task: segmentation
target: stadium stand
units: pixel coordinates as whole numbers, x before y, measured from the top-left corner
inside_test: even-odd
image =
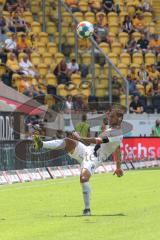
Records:
[[[4,83],[15,88],[23,93],[30,91],[37,95],[41,94],[46,95],[50,93],[59,95],[63,97],[71,94],[74,98],[78,93],[86,99],[90,94],[92,64],[91,55],[91,45],[88,40],[78,39],[79,67],[77,73],[71,73],[68,67],[68,62],[75,59],[74,53],[75,43],[75,36],[74,32],[75,28],[69,13],[63,9],[62,14],[62,53],[59,52],[58,47],[59,40],[57,12],[58,2],[53,0],[47,0],[45,8],[46,12],[46,32],[42,31],[43,27],[43,20],[42,5],[40,0],[17,1],[13,4],[9,1],[1,0],[0,3],[2,15],[0,18],[1,31],[0,68],[0,77]],[[123,0],[119,1],[115,0],[111,6],[107,5],[107,1],[97,0],[86,0],[85,2],[80,0],[65,0],[66,3],[74,14],[78,21],[86,20],[92,22],[95,27],[95,39],[98,44],[127,79],[129,79],[129,86],[134,86],[134,90],[130,91],[130,98],[136,94],[138,94],[144,103],[150,102],[157,110],[158,102],[160,107],[160,70],[159,66],[160,52],[160,18],[159,20],[160,6],[158,0],[151,0],[135,1]],[[108,95],[108,66],[99,52],[95,52],[95,96],[99,98],[103,98]],[[124,88],[122,87],[120,94],[117,99],[124,103]],[[25,69],[21,67],[24,53],[29,62],[26,62]],[[19,88],[19,79],[28,84],[22,84],[23,88]],[[32,75],[25,71],[27,67],[32,69]],[[116,75],[113,70],[112,76],[113,80]],[[113,96],[115,92],[115,84],[113,84]],[[123,85],[121,78],[117,80]],[[74,84],[74,92],[71,89]],[[147,106],[143,107],[147,112]],[[147,101],[148,97],[152,101]],[[140,71],[143,67],[144,72]],[[53,96],[53,105],[55,100]]]

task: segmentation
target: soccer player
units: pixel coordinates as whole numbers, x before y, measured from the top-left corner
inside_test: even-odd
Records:
[[[77,160],[81,165],[80,184],[81,182],[85,208],[82,214],[86,216],[91,215],[90,206],[90,195],[91,191],[89,183],[89,180],[95,171],[96,168],[102,164],[102,162],[106,160],[110,155],[114,153],[114,157],[116,164],[116,169],[114,173],[119,177],[123,176],[123,171],[121,168],[121,162],[120,145],[123,138],[122,132],[121,125],[123,118],[123,113],[119,110],[111,110],[111,111],[108,117],[109,125],[111,127],[104,132],[97,138],[83,138],[79,136],[76,132],[69,134],[67,138],[42,142],[39,136],[37,135],[34,136],[34,145],[36,150],[38,150],[43,147],[43,148],[55,150],[60,149],[65,149],[67,153]]]

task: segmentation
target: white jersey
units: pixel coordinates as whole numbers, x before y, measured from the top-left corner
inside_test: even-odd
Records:
[[[71,157],[75,158],[81,165],[81,169],[84,168],[85,168],[92,174],[94,173],[95,169],[113,153],[121,143],[124,135],[114,136],[115,132],[114,131],[111,137],[111,133],[110,135],[112,129],[108,129],[105,131],[106,135],[106,137],[108,133],[109,142],[107,143],[102,143],[100,147],[97,151],[97,156],[95,156],[94,151],[95,145],[87,146],[80,142],[77,142],[77,145],[74,151],[71,155]]]

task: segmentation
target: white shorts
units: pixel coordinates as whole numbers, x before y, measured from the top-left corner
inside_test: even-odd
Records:
[[[81,142],[77,142],[77,145],[73,153],[72,155],[71,153],[71,157],[75,158],[81,165],[81,171],[82,169],[86,169],[91,173],[89,174],[93,175],[96,169],[101,163],[98,158],[94,156],[94,145],[92,146],[86,146],[82,143]]]

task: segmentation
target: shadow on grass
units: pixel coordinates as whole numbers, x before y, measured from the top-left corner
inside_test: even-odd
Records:
[[[120,217],[125,217],[126,215],[122,213],[117,213],[115,214],[94,214],[90,216],[88,216],[87,217]],[[65,214],[60,216],[57,215],[53,216],[55,215],[50,215],[51,218],[76,218],[77,216],[77,218],[81,217],[85,217],[86,216],[80,215],[69,215]]]

